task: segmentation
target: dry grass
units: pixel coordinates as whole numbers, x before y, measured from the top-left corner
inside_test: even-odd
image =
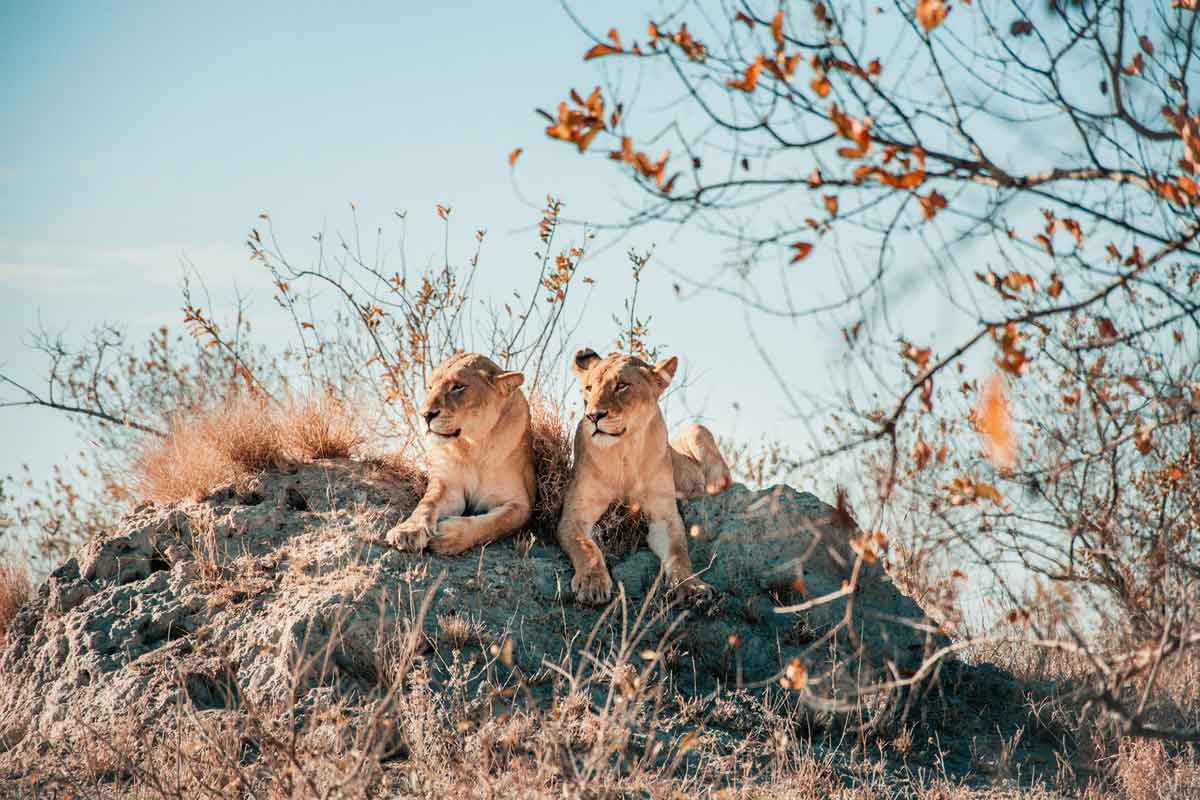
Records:
[[[350,456],[364,441],[363,429],[353,407],[327,393],[314,398],[293,399],[277,407],[256,396],[234,395],[218,408],[173,420],[165,439],[149,442],[134,462],[135,485],[139,495],[162,505],[186,499],[200,500],[217,488],[243,476],[271,468],[286,469],[291,463]]]
[[[7,631],[15,615],[29,598],[32,592],[32,584],[28,569],[10,558],[4,557],[0,559],[0,647],[6,642]]]
[[[1200,795],[1200,759],[1195,751],[1177,749],[1173,751],[1160,741],[1134,740],[1126,739],[1122,743],[1112,765],[1113,782],[1121,797],[1127,800],[1192,800]]]
[[[379,632],[376,694],[350,702],[320,687],[300,704],[297,699],[266,707],[243,697],[237,709],[202,714],[184,703],[167,708],[158,728],[136,730],[131,721],[114,720],[112,730],[90,730],[78,742],[29,742],[27,768],[10,761],[11,776],[25,774],[16,794],[151,798],[250,796],[263,798],[474,797],[701,797],[740,798],[968,800],[1106,798],[1183,800],[1197,795],[1200,767],[1196,752],[1152,742],[1121,740],[1110,756],[1094,761],[1102,772],[1095,777],[1045,776],[1048,784],[1016,785],[1008,775],[969,784],[941,772],[927,732],[903,729],[875,742],[814,725],[803,707],[778,694],[723,696],[706,701],[682,697],[655,661],[635,655],[637,647],[601,648],[554,665],[559,676],[550,696],[534,701],[527,678],[497,658],[455,651],[493,639],[473,619],[442,615],[433,634],[423,625],[425,605],[416,603],[396,619],[394,629]],[[297,686],[328,687],[329,653],[341,645],[335,635],[295,666]],[[627,642],[640,642],[642,622],[634,622],[623,638]]]
[[[537,494],[531,523],[539,536],[549,540],[554,538],[567,487],[570,482],[573,441],[573,430],[565,416],[555,403],[542,397],[535,396],[530,399],[531,425],[535,473],[537,482]]]
[[[292,457],[302,461],[309,461],[331,458],[347,458],[363,444],[366,437],[361,421],[352,408],[329,390],[317,396],[290,402],[279,422],[281,436],[288,452]]]

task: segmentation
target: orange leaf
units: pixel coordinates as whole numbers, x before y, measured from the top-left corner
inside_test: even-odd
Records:
[[[622,54],[624,51],[618,47],[614,47],[603,43],[598,43],[588,50],[583,57],[585,61],[601,57],[619,54]]]
[[[948,10],[943,0],[917,0],[915,11],[917,20],[927,32],[932,30],[943,22]]]
[[[927,198],[918,196],[918,200],[921,206],[922,212],[926,220],[932,220],[935,216],[938,210],[946,207],[947,203],[946,198],[934,189]]]
[[[1134,57],[1129,65],[1121,68],[1121,71],[1126,74],[1132,76],[1140,74],[1144,65],[1144,60],[1141,52],[1135,53]]]
[[[1057,298],[1061,292],[1064,285],[1059,275],[1056,272],[1051,274],[1051,282],[1047,290],[1050,297]]]
[[[813,248],[812,244],[804,242],[796,242],[790,246],[796,250],[796,254],[792,257],[790,263],[794,263],[804,259],[810,254]]]
[[[727,82],[728,87],[750,93],[754,91],[763,68],[764,58],[761,54],[747,67],[743,79],[732,79]]]
[[[1054,249],[1051,241],[1045,234],[1037,234],[1034,238],[1047,252],[1052,258],[1054,255]]]
[[[522,153],[523,149],[518,147],[511,151],[508,157],[508,162],[510,166],[515,166],[515,164]]]
[[[1002,496],[994,486],[986,483],[977,483],[974,487],[975,497],[983,499],[987,499],[998,505],[1002,504],[1003,500]]]
[[[826,97],[829,93],[831,89],[831,85],[826,77],[822,76],[813,79],[810,83],[810,86],[817,95],[822,98]]]
[[[616,48],[621,49],[622,47],[618,31],[614,28],[610,28],[608,32],[608,37],[613,43]]]
[[[1010,470],[1014,466],[1016,457],[1016,444],[1008,399],[1004,379],[1000,373],[994,373],[985,384],[975,411],[975,420],[982,437],[988,459],[1000,470]]]
[[[735,16],[735,21],[739,21],[745,23],[747,27],[752,29],[755,25],[755,21],[743,12],[739,11]]]
[[[902,346],[901,355],[906,359],[911,361],[917,365],[922,372],[926,369],[931,356],[931,348],[920,348],[910,343],[902,341]]]
[[[839,201],[837,195],[828,195],[824,197],[824,205],[826,209],[831,216],[837,216],[839,207]]]
[[[1153,56],[1154,52],[1154,48],[1150,39],[1147,36],[1143,35],[1139,37],[1139,45],[1143,52],[1148,56]]]
[[[783,48],[784,44],[784,39],[782,31],[782,25],[784,16],[784,12],[781,8],[774,16],[770,26],[772,34],[778,48]]]
[[[451,207],[439,204],[436,206],[436,210],[439,217],[445,220],[452,211]]]
[[[1106,317],[1098,317],[1096,320],[1097,329],[1101,337],[1105,339],[1114,339],[1118,337],[1119,333],[1112,320]]]

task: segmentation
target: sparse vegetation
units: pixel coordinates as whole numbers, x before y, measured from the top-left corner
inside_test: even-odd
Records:
[[[769,349],[755,343],[795,415],[821,431],[810,454],[773,442],[721,442],[738,477],[765,484],[836,465],[861,477],[852,499],[839,491],[832,520],[855,549],[840,590],[808,598],[803,570],[786,564],[769,603],[729,602],[744,618],[796,613],[793,637],[815,647],[852,636],[861,570],[879,563],[932,617],[925,634],[954,638],[919,665],[827,690],[789,662],[773,680],[696,699],[666,677],[661,642],[584,650],[581,661],[514,670],[510,639],[470,616],[439,615],[436,636],[423,632],[420,602],[376,643],[378,663],[360,669],[354,694],[334,691],[339,641],[293,665],[296,686],[316,674],[320,699],[202,708],[180,674],[179,701],[152,731],[119,720],[78,745],[28,739],[5,766],[26,793],[161,797],[520,796],[643,797],[1065,797],[1200,797],[1200,308],[1194,296],[1200,281],[1200,118],[1193,109],[1200,17],[1192,0],[1007,3],[900,0],[883,27],[872,4],[822,2],[688,6],[650,23],[644,47],[613,30],[582,53],[587,61],[637,64],[647,82],[676,81],[676,101],[649,111],[614,95],[633,83],[568,94],[545,132],[582,152],[599,145],[647,198],[628,223],[698,224],[729,242],[730,272],[687,288],[722,293],[752,312],[795,321],[816,317],[841,334],[845,372],[838,395],[801,406]],[[26,475],[12,512],[0,510],[0,532],[27,531],[42,572],[146,500],[164,506],[224,493],[251,505],[255,480],[325,458],[377,464],[413,498],[425,484],[419,405],[428,371],[453,350],[474,349],[527,376],[538,492],[532,523],[510,543],[520,554],[553,539],[571,467],[573,416],[555,374],[589,299],[582,273],[593,231],[569,235],[559,199],[548,197],[538,216],[534,267],[503,301],[481,302],[474,289],[487,235],[476,231],[466,260],[443,257],[421,273],[362,250],[357,206],[350,234],[319,234],[308,252],[286,254],[265,212],[246,238],[251,259],[296,333],[279,353],[255,347],[244,306],[224,316],[184,284],[184,334],[161,329],[141,344],[106,326],[75,348],[43,334],[34,343],[48,358],[45,391],[0,373],[1,406],[48,406],[78,422],[90,448],[41,487]],[[267,579],[241,573],[234,533],[211,513],[187,519],[185,540],[214,607],[245,603]],[[615,315],[617,348],[651,356],[653,301],[642,282],[653,252],[633,250],[630,297]],[[646,535],[638,510],[614,504],[595,531],[608,556],[628,555]],[[841,268],[840,296],[808,308],[793,305],[789,287],[824,255]],[[920,341],[893,307],[914,298],[955,310],[943,338]],[[32,591],[27,569],[0,560],[0,636]],[[344,580],[353,598],[355,574],[283,553],[279,581]],[[391,498],[325,529],[329,540],[366,537],[393,511]],[[846,598],[847,612],[826,631],[812,628],[800,609]],[[674,611],[662,599],[623,612],[622,625]],[[970,765],[948,765],[949,738],[971,737]],[[959,694],[969,667],[1004,678]],[[207,694],[230,689],[225,670],[197,681]],[[638,148],[674,136],[677,146],[656,160]],[[786,303],[761,276],[777,260]],[[734,637],[696,645],[736,656]],[[967,594],[987,605],[986,619],[963,608]],[[436,206],[449,243],[452,208]],[[275,511],[306,510],[285,493]],[[157,552],[144,570],[174,568]]]
[[[32,582],[27,568],[10,558],[0,558],[0,649],[5,644],[7,630],[17,612],[29,597],[32,591]]]

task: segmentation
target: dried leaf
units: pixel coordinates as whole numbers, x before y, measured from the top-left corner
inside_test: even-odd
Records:
[[[515,166],[515,164],[522,153],[524,149],[518,147],[511,151],[508,157],[508,162],[510,166]]]
[[[753,92],[756,86],[763,68],[764,59],[761,53],[746,69],[743,77],[739,79],[732,79],[727,81],[727,85],[731,88],[737,89],[749,93]]]
[[[587,61],[597,58],[614,55],[622,54],[624,51],[618,47],[614,47],[604,43],[598,43],[584,53],[583,60]]]
[[[779,680],[780,685],[785,689],[798,690],[806,688],[807,684],[807,671],[798,657],[794,657],[788,664]]]
[[[1016,443],[1008,398],[1003,376],[999,373],[994,373],[985,383],[974,413],[974,419],[982,437],[987,457],[996,468],[1004,471],[1011,470],[1015,464],[1016,454]]]
[[[948,11],[944,0],[917,0],[915,11],[917,20],[927,32],[931,31],[943,22]]]
[[[832,216],[837,216],[839,208],[839,201],[837,195],[827,195],[823,198],[825,210]]]
[[[984,483],[977,483],[974,487],[975,497],[989,500],[997,505],[1003,504],[1003,498],[996,488],[990,484]]]
[[[940,209],[946,208],[947,204],[945,197],[935,190],[926,197],[917,196],[921,207],[923,216],[927,220],[932,220]]]
[[[811,252],[813,248],[812,244],[804,242],[797,242],[790,245],[796,252],[791,259],[790,263],[795,263],[807,257]]]
[[[1033,32],[1034,29],[1032,24],[1029,20],[1021,19],[1013,22],[1010,28],[1010,33],[1015,36],[1027,35]]]
[[[912,362],[918,366],[919,370],[923,372],[927,368],[931,355],[931,348],[921,348],[906,341],[901,340],[901,353],[902,357]]]

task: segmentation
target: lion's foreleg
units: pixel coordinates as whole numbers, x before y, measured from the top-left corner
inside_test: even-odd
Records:
[[[463,504],[442,480],[433,476],[430,480],[424,495],[407,519],[393,527],[386,536],[388,543],[400,549],[415,552],[422,550],[437,531],[439,518],[445,516],[461,512]]]
[[[668,581],[673,588],[681,589],[689,593],[704,593],[712,591],[704,582],[695,577],[688,552],[686,535],[683,523],[673,497],[664,497],[644,503],[643,511],[649,519],[647,543],[661,562]]]
[[[601,550],[592,538],[593,527],[603,514],[609,503],[596,497],[584,497],[574,491],[572,486],[565,500],[563,512],[557,531],[557,539],[572,564],[574,571],[571,587],[577,601],[589,604],[606,603],[611,596],[612,584]]]
[[[444,520],[439,524],[436,535],[428,542],[429,549],[444,555],[454,555],[501,538],[517,530],[528,521],[531,511],[529,503],[522,500],[512,500],[501,504],[479,516],[455,517]]]

